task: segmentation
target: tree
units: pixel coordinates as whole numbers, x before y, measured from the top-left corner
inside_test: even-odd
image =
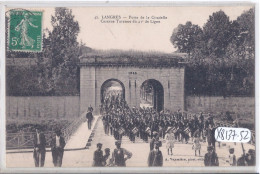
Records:
[[[206,45],[206,49],[205,52],[207,56],[215,56],[219,58],[221,58],[225,55],[226,49],[229,43],[233,40],[237,33],[236,28],[229,19],[229,18],[223,11],[219,11],[214,13],[209,17],[209,18],[206,24],[204,25],[203,30],[203,39]]]
[[[58,7],[60,8],[55,8],[55,15],[51,17],[51,22],[53,29],[52,31],[47,31],[48,36],[44,41],[45,44],[43,56],[47,58],[47,63],[41,59],[42,56],[39,57],[39,65],[43,65],[42,66],[40,74],[39,81],[46,90],[57,95],[75,94],[79,92],[77,86],[79,80],[78,67],[77,65],[79,61],[79,50],[80,46],[77,40],[77,38],[79,31],[79,24],[75,20],[71,10],[66,8],[62,8]]]
[[[191,22],[187,22],[185,25],[179,24],[177,28],[175,28],[170,39],[175,48],[178,48],[178,52],[179,51],[183,53],[188,53],[190,56],[191,51],[194,50],[195,47],[197,42],[199,42],[199,37],[198,37],[202,32],[201,28],[197,25],[192,24]]]
[[[235,22],[236,22],[238,26],[239,32],[234,40],[228,45],[226,53],[226,62],[232,67],[230,80],[232,81],[233,85],[240,86],[242,91],[248,95],[253,95],[254,85],[254,77],[255,44],[255,12],[254,7],[239,16]]]
[[[195,95],[193,94],[202,95],[220,95],[225,96],[230,95],[241,96],[239,95],[254,96],[254,67],[255,45],[254,41],[255,37],[254,20],[255,22],[254,14],[255,12],[253,8],[245,12],[234,21],[230,21],[228,16],[222,11],[214,12],[208,19],[203,28],[203,32],[198,34],[195,41],[195,46],[191,49],[183,47],[181,44],[186,45],[192,45],[191,43],[185,44],[188,39],[184,39],[184,34],[180,35],[179,33],[184,25],[180,25],[175,29],[171,38],[175,42],[171,42],[176,46],[180,45],[182,46],[178,48],[180,52],[190,52],[190,58],[186,60],[190,63],[186,67],[185,79],[186,79],[185,87],[188,94]],[[180,37],[182,42],[178,42]]]

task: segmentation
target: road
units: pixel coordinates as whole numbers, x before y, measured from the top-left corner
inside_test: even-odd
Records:
[[[100,143],[104,144],[102,149],[110,148],[112,152],[115,147],[115,141],[113,137],[105,134],[104,132],[102,120],[96,117],[96,121],[95,126],[91,131],[87,129],[87,123],[85,122],[79,127],[77,131],[74,135],[68,142],[66,146],[67,149],[72,149],[75,145],[75,150],[65,151],[63,161],[63,167],[91,167],[93,160],[93,154],[96,149],[96,144]],[[206,152],[207,148],[207,143],[202,143],[201,156],[195,156],[194,151],[192,148],[192,143],[185,144],[177,142],[174,146],[173,152],[173,156],[167,155],[167,151],[164,142],[160,150],[163,152],[164,162],[163,166],[171,167],[188,166],[204,166],[204,156]],[[122,143],[122,147],[125,148],[133,153],[132,159],[127,160],[126,165],[129,167],[147,167],[147,160],[149,152],[149,144],[144,142],[139,139],[134,143],[129,141],[128,137],[123,137]],[[8,153],[6,155],[7,167],[34,167],[33,154],[31,153]],[[242,155],[242,151],[241,144],[227,143],[221,143],[220,147],[218,147],[218,143],[216,143],[217,146],[216,151],[219,157],[220,166],[230,166],[226,161],[228,158],[228,151],[229,147],[234,147],[237,158]],[[53,167],[51,155],[51,151],[46,153],[45,167]],[[92,139],[91,144],[88,149],[76,150],[76,149],[80,147],[83,148],[87,142],[90,134],[94,135]],[[245,150],[247,151],[251,148],[256,148],[252,145],[248,144],[244,144]]]

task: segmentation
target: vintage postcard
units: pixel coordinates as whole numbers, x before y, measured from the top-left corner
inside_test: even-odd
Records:
[[[241,4],[237,5],[205,6],[163,6],[87,7],[56,7],[6,8],[6,59],[6,168],[48,168],[52,167],[73,168],[79,167],[90,168],[143,167],[143,169],[151,167],[202,167],[208,170],[212,167],[236,168],[238,166],[245,166],[241,170],[256,165],[255,92],[255,4]]]

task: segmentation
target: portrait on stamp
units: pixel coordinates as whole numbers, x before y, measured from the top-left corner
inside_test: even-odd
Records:
[[[25,51],[34,52],[38,51],[38,52],[42,50],[42,12],[38,11],[16,10],[12,10],[10,11],[9,32],[9,49],[15,51]]]

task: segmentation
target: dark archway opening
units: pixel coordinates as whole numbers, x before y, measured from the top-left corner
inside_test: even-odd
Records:
[[[125,100],[125,88],[122,82],[116,79],[109,79],[104,82],[101,87],[101,102],[102,104],[109,101],[124,100]]]
[[[144,81],[141,86],[140,95],[140,107],[152,107],[159,112],[163,110],[164,108],[164,91],[163,87],[159,81],[153,79],[149,79],[149,80]]]

